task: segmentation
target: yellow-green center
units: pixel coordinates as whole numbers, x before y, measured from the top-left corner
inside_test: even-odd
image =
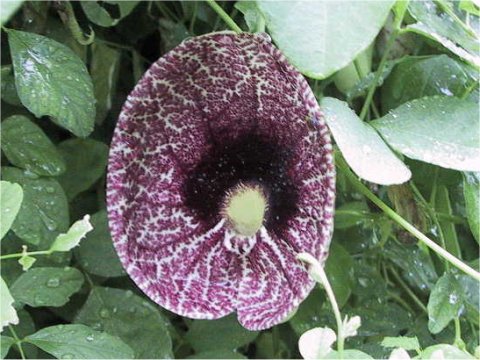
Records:
[[[260,229],[263,224],[264,219],[268,206],[266,198],[263,190],[259,185],[251,184],[241,184],[230,190],[226,196],[222,212],[224,216],[237,233],[244,236],[252,236]]]

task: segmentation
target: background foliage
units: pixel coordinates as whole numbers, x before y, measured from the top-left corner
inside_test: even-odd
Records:
[[[478,345],[479,309],[479,281],[457,269],[392,220],[392,214],[400,215],[464,263],[478,270],[480,153],[479,138],[479,9],[472,1],[392,1],[373,2],[222,2],[217,6],[204,2],[124,1],[40,2],[2,1],[1,78],[2,119],[1,248],[1,356],[12,358],[299,358],[298,338],[309,329],[327,326],[336,329],[334,315],[321,287],[315,289],[290,320],[267,331],[249,332],[239,325],[234,315],[214,321],[189,320],[160,309],[141,293],[123,271],[110,240],[105,209],[105,175],[109,144],[121,106],[129,92],[152,62],[186,38],[238,26],[245,31],[267,31],[289,59],[308,79],[324,110],[326,118],[335,140],[338,170],[335,232],[326,271],[343,314],[362,317],[357,336],[346,339],[346,348],[362,351],[345,356],[388,357],[393,347],[427,358],[440,348],[446,358],[471,358]],[[346,163],[367,185],[366,191],[392,207],[392,212],[381,211],[368,200]]]

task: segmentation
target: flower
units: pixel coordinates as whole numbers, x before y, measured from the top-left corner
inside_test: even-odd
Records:
[[[241,324],[248,329],[255,330],[268,328],[282,321],[308,294],[314,285],[303,264],[295,258],[298,252],[308,252],[323,262],[326,258],[332,230],[335,176],[330,138],[317,103],[305,79],[290,65],[265,34],[237,34],[221,32],[188,39],[154,63],[129,96],[122,110],[111,145],[108,169],[107,199],[109,223],[115,248],[128,274],[149,297],[163,307],[183,316],[199,319],[215,319],[236,311]]]
[[[326,357],[332,350],[331,346],[337,339],[335,332],[331,329],[327,327],[324,328],[318,327],[309,330],[302,334],[299,340],[298,345],[300,353],[304,359],[322,359]]]

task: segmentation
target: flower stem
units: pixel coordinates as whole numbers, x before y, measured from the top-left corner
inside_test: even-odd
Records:
[[[234,32],[238,33],[242,33],[242,30],[226,12],[217,4],[215,0],[205,0],[210,7],[215,11]]]
[[[26,252],[10,254],[0,256],[0,260],[10,259],[13,258],[17,258],[25,256],[45,255],[49,255],[53,252],[49,250],[42,250],[40,251]]]
[[[381,209],[384,213],[398,224],[440,256],[448,261],[456,267],[480,282],[480,273],[469,266],[462,261],[451,254],[425,235],[411,224],[399,215],[366,187],[351,171],[343,158],[337,155],[337,164],[356,189]]]

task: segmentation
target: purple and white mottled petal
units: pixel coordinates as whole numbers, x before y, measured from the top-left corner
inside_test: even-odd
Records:
[[[107,197],[110,229],[116,250],[129,275],[148,296],[162,306],[181,315],[193,318],[218,318],[236,310],[242,324],[249,329],[263,329],[277,324],[307,296],[313,285],[304,267],[294,258],[298,252],[309,252],[322,261],[326,258],[332,230],[335,176],[329,134],[318,105],[306,81],[286,60],[264,35],[224,33],[206,35],[187,40],[153,64],[129,96],[120,116],[111,145],[107,186]],[[298,188],[297,213],[288,220],[283,237],[263,227],[255,236],[245,237],[235,234],[217,214],[212,214],[212,221],[206,222],[186,202],[184,187],[194,168],[219,143],[229,143],[254,132],[291,153],[286,169],[288,178]]]
[[[259,239],[253,251],[246,257],[242,259],[243,271],[239,289],[237,310],[240,323],[246,328],[252,330],[266,329],[281,322],[291,311],[295,309],[308,294],[314,286],[314,282],[309,277],[303,265],[296,258],[297,252],[285,241],[270,235],[263,226],[258,235]]]

